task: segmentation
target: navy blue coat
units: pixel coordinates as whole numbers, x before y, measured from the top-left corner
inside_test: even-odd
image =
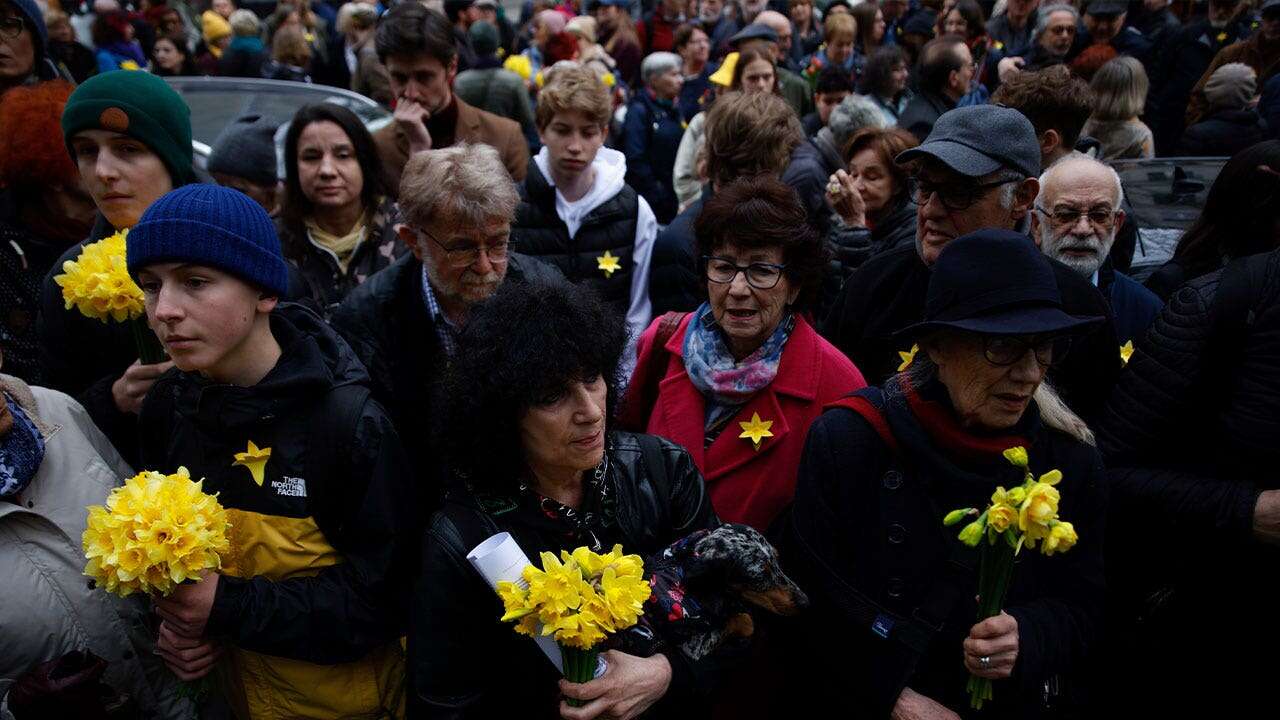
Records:
[[[658,100],[646,89],[637,93],[629,105],[623,130],[623,149],[627,163],[626,182],[648,201],[660,224],[667,224],[676,216],[677,201],[673,185],[673,170],[678,147],[686,126],[679,111],[671,101]]]
[[[1115,271],[1109,267],[1104,267],[1099,272],[1099,288],[1110,303],[1113,312],[1117,337],[1121,343],[1139,338],[1145,334],[1161,311],[1163,304],[1156,294],[1123,273]]]

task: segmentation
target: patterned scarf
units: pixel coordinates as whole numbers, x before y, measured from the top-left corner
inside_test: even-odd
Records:
[[[709,303],[703,303],[689,323],[683,346],[683,361],[690,380],[703,396],[706,402],[705,429],[721,428],[753,396],[772,382],[776,376],[784,347],[795,325],[794,314],[787,313],[769,338],[758,348],[740,362],[734,359],[714,318]]]
[[[34,422],[19,406],[8,393],[4,393],[8,409],[13,419],[13,425],[10,431],[0,439],[0,498],[14,498],[25,489],[31,481],[41,465],[45,450],[44,439]]]

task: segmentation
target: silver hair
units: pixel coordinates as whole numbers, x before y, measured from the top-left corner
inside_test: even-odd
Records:
[[[1033,396],[1042,423],[1046,426],[1064,433],[1082,443],[1092,446],[1097,445],[1094,434],[1085,421],[1069,408],[1047,380],[1040,383]],[[909,380],[913,387],[922,387],[927,383],[938,378],[938,368],[923,349],[917,352],[910,368],[906,371]],[[946,337],[946,331],[942,331],[942,338]]]
[[[886,127],[883,114],[871,99],[862,95],[850,94],[831,110],[828,124],[837,148],[842,150],[857,131],[867,127],[878,128]]]
[[[1074,152],[1064,156],[1049,166],[1039,177],[1040,191],[1040,197],[1044,196],[1048,187],[1061,173],[1066,172],[1069,166],[1083,165],[1104,168],[1109,174],[1114,183],[1115,189],[1115,198],[1113,209],[1120,208],[1124,198],[1122,181],[1115,169],[1107,164],[1082,153]]]
[[[249,37],[258,36],[261,32],[261,22],[257,16],[253,11],[246,9],[240,9],[233,12],[228,19],[228,23],[232,30],[234,35],[238,37]]]
[[[642,83],[648,84],[652,77],[674,70],[678,70],[683,62],[678,55],[668,52],[654,52],[644,58],[641,68]]]
[[[1011,210],[1016,200],[1017,190],[1021,182],[1028,178],[1020,172],[1010,169],[1002,169],[976,179],[980,184],[989,185],[1001,182],[997,189],[999,194],[998,201],[1001,207],[1006,210]]]
[[[497,220],[511,221],[519,202],[519,196],[497,150],[490,145],[464,143],[445,148],[415,153],[406,164],[401,181],[399,205],[408,223],[422,228],[441,218],[456,224],[480,225]]]
[[[1072,15],[1075,24],[1079,25],[1081,18],[1081,14],[1077,8],[1069,4],[1059,2],[1049,5],[1040,7],[1037,13],[1036,20],[1033,32],[1032,39],[1039,39],[1048,28],[1049,19],[1054,12],[1066,12]]]

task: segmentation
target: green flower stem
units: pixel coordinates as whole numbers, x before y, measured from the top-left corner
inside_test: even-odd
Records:
[[[570,647],[561,644],[564,677],[572,683],[581,684],[593,680],[599,653],[597,648],[586,650]],[[566,698],[567,704],[572,707],[579,707],[583,705],[582,701]]]
[[[149,327],[145,315],[141,315],[128,321],[131,327],[137,348],[141,364],[157,364],[169,359],[158,339]]]
[[[980,548],[978,622],[1000,614],[1011,582],[1014,564],[1014,550],[1005,542],[998,542],[993,545],[985,543]],[[981,709],[985,701],[993,699],[992,680],[971,676],[967,684],[971,705],[975,709]]]

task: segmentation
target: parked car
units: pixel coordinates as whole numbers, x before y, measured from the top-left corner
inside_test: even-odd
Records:
[[[165,78],[172,88],[181,95],[190,108],[195,159],[198,167],[203,170],[213,142],[224,128],[234,119],[249,112],[259,113],[285,126],[299,109],[308,104],[326,102],[337,104],[354,112],[372,133],[392,122],[392,114],[370,98],[344,89],[315,84],[263,79],[183,76]],[[280,155],[283,133],[277,133],[277,154]]]
[[[1170,259],[1182,234],[1198,217],[1205,203],[1208,191],[1228,158],[1155,158],[1142,160],[1117,160],[1110,163],[1120,176],[1125,198],[1131,206],[1130,221],[1135,222],[1139,229],[1130,274],[1142,282],[1155,270]]]

